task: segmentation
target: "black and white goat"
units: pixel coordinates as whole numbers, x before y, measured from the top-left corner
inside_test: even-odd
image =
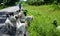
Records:
[[[60,26],[57,25],[57,21],[56,18],[53,22],[53,23],[56,27],[57,30],[60,30]]]

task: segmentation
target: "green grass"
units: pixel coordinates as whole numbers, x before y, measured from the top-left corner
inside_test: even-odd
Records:
[[[56,29],[56,28],[52,23],[54,19],[56,19],[58,23],[59,26],[60,24],[60,10],[56,9],[54,11],[54,7],[53,7],[50,5],[43,5],[41,6],[24,6],[24,8],[28,10],[27,15],[33,15],[34,17],[33,16],[33,21],[31,23],[29,28],[28,26],[28,31],[30,32],[30,36],[60,36],[60,31]]]

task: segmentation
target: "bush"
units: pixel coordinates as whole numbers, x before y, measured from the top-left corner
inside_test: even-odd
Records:
[[[54,3],[54,1],[58,2],[55,4],[60,3],[60,0],[27,0],[27,3],[30,5],[41,5],[46,4],[50,4]]]
[[[43,4],[44,0],[27,0],[27,3],[30,5],[39,5]]]
[[[15,5],[17,1],[18,2],[20,0],[15,0],[11,1],[13,0],[8,0],[5,4],[5,5],[10,6],[11,5]]]

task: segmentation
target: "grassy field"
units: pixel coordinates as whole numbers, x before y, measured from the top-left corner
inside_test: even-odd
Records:
[[[43,5],[41,6],[24,6],[24,8],[28,10],[27,14],[29,15],[33,15],[34,17],[34,18],[29,27],[28,28],[29,33],[30,31],[30,36],[60,36],[60,30],[57,30],[55,26],[55,25],[52,24],[53,20],[56,19],[58,23],[59,26],[60,24],[60,9],[56,8],[55,10],[55,7],[50,6],[52,5]]]

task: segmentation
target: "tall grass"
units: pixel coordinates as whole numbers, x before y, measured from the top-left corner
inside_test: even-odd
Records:
[[[56,27],[52,23],[55,18],[57,19],[58,25],[60,25],[60,10],[54,10],[54,7],[51,7],[51,5],[43,5],[43,6],[24,6],[24,8],[28,10],[27,15],[33,15],[34,17],[32,22],[28,28],[28,30],[30,32],[30,36],[60,36],[60,31],[56,29]],[[53,10],[54,10],[54,11]]]

